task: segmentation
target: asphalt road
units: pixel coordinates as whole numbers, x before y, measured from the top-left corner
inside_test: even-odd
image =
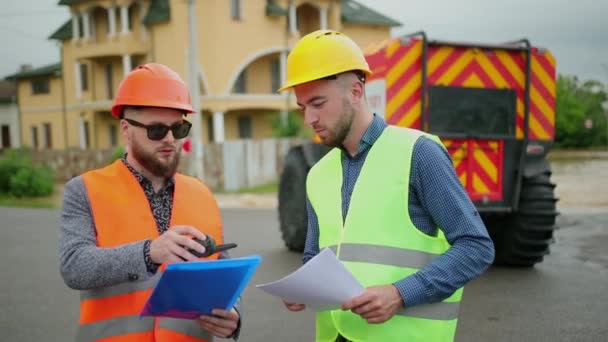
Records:
[[[465,290],[456,341],[608,341],[608,331],[608,209],[573,211],[561,209],[560,226],[552,252],[542,264],[530,269],[492,268],[480,278],[473,281]],[[2,309],[0,313],[0,328],[3,335],[1,341],[72,341],[77,320],[78,293],[65,287],[58,273],[57,258],[58,210],[0,208],[0,252],[2,256],[0,290]],[[278,300],[256,289],[253,285],[278,279],[300,266],[300,256],[285,250],[280,239],[275,211],[266,209],[224,209],[223,213],[227,240],[239,244],[234,256],[257,254],[263,256],[263,262],[244,293],[244,325],[240,341],[312,341],[314,337],[314,316],[311,312],[289,313]]]

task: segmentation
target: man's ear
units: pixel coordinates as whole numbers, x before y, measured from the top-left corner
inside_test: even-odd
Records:
[[[129,133],[128,135],[129,129],[129,125],[127,121],[123,119],[121,119],[120,122],[120,128],[123,135],[124,141],[129,141]]]
[[[360,103],[365,101],[365,87],[364,83],[358,80],[353,80],[351,83],[351,90],[350,90],[353,103]]]

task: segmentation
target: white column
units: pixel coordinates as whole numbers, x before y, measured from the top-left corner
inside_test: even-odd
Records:
[[[87,149],[86,143],[86,139],[85,120],[83,117],[79,117],[79,145],[81,149]]]
[[[297,31],[297,16],[296,7],[294,3],[291,3],[289,9],[289,23],[290,33],[295,34]]]
[[[121,34],[126,34],[129,32],[128,23],[129,18],[128,17],[128,7],[124,5],[120,7],[121,30]]]
[[[80,15],[77,13],[72,15],[72,40],[75,40],[73,41],[80,39],[80,38],[79,19]]]
[[[328,7],[321,7],[320,10],[320,29],[324,29],[323,30],[327,29],[328,24],[327,19],[328,21]]]
[[[124,76],[126,76],[132,69],[132,65],[131,56],[127,54],[126,54],[122,56],[123,72]]]
[[[107,9],[108,14],[108,18],[109,32],[107,36],[112,37],[116,35],[116,11],[114,6],[112,6]]]
[[[214,112],[213,117],[213,124],[214,142],[218,143],[224,141],[224,113],[222,112]],[[201,114],[196,114],[199,115]]]
[[[279,62],[280,64],[279,68],[280,72],[280,82],[281,86],[285,84],[286,82],[286,67],[287,51],[282,51],[280,54]]]
[[[17,105],[15,104],[16,105],[12,105],[8,108],[11,108],[12,115],[10,115],[12,118],[11,129],[10,127],[12,141],[11,142],[11,146],[15,148],[19,148],[21,145],[21,134],[19,122],[19,113]]]
[[[82,97],[82,80],[81,78],[82,76],[80,72],[80,65],[79,61],[75,61],[74,65],[75,85],[75,90],[76,98],[79,99]]]
[[[91,36],[90,27],[89,12],[84,12],[83,14],[82,12],[83,28],[84,33],[83,35],[85,40],[89,40]]]

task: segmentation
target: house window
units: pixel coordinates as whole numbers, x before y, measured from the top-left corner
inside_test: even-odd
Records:
[[[2,125],[0,131],[2,142],[1,148],[10,148],[11,146],[10,127],[9,125]]]
[[[238,119],[238,126],[239,138],[245,139],[253,137],[252,136],[252,121],[250,116],[240,116]]]
[[[87,64],[81,63],[79,69],[80,67],[81,83],[81,90],[83,91],[87,91],[88,89],[88,66]]]
[[[109,99],[113,99],[113,76],[112,63],[107,63],[105,66],[105,71],[107,98]]]
[[[83,15],[77,15],[77,19],[78,31],[80,35],[81,36],[76,38],[83,38],[84,36],[84,20]]]
[[[243,70],[240,74],[236,81],[234,85],[234,93],[241,94],[246,93],[246,70]]]
[[[48,78],[42,78],[38,79],[35,79],[31,81],[32,94],[46,94],[50,93],[50,83]]]
[[[230,2],[231,18],[235,20],[239,20],[241,19],[241,15],[240,10],[241,10],[240,6],[241,4],[240,0],[231,0]]]
[[[51,124],[49,123],[44,123],[43,126],[43,133],[45,145],[46,150],[47,149],[51,149],[52,147],[52,135]]]
[[[83,125],[84,129],[84,138],[85,148],[88,149],[90,145],[90,136],[89,123],[88,121],[84,121]]]
[[[39,145],[38,144],[38,130],[36,126],[31,126],[30,130],[31,136],[31,141],[33,149],[38,149]]]
[[[88,121],[85,120],[81,118],[80,120],[79,127],[79,132],[80,148],[83,149],[88,149],[90,146],[90,136],[89,125]]]
[[[116,147],[118,144],[118,130],[117,125],[110,125],[109,128],[109,141],[110,147]]]
[[[127,22],[128,30],[131,31],[133,30],[133,22],[134,10],[133,6],[129,6],[128,9]]]
[[[280,87],[280,62],[278,58],[276,58],[271,60],[270,61],[271,85],[271,92],[273,93],[277,91]]]
[[[213,142],[215,141],[214,136],[213,120],[213,116],[212,115],[208,115],[210,116],[207,116],[207,128],[208,132],[209,142]]]

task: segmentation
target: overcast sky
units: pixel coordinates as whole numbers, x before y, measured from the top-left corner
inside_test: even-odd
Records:
[[[556,56],[558,72],[577,76],[582,79],[596,79],[608,84],[608,0],[459,0],[357,0],[401,22],[403,26],[393,30],[393,36],[423,29],[431,39],[498,42],[529,38],[533,45],[547,48]],[[2,49],[0,56],[0,77],[4,77],[17,71],[21,64],[31,64],[36,67],[60,61],[59,50],[57,42],[48,40],[48,36],[63,24],[69,17],[67,6],[57,6],[58,0],[0,0],[0,45]]]

